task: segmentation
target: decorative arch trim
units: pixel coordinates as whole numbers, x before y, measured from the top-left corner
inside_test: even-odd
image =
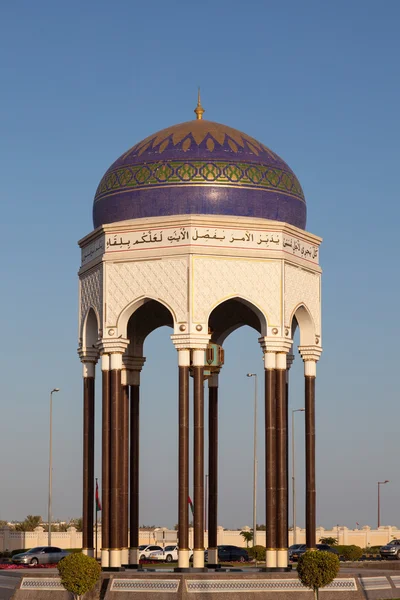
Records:
[[[292,312],[290,319],[290,329],[294,334],[293,327],[293,319],[295,318],[299,328],[300,336],[300,345],[311,345],[315,343],[316,331],[315,323],[313,318],[309,309],[303,301],[296,306]]]
[[[172,317],[175,326],[177,320],[175,312],[169,304],[162,299],[147,295],[143,295],[128,304],[120,313],[117,319],[117,325],[118,335],[122,335],[122,337],[127,337],[127,329],[129,320],[136,311],[140,307],[147,302],[152,300],[161,304],[169,311]]]

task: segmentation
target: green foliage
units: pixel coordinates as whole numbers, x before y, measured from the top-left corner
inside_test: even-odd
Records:
[[[372,547],[367,547],[363,549],[364,553],[368,555],[378,555],[380,550],[380,547],[382,546],[370,546]]]
[[[253,532],[251,531],[241,531],[240,534],[246,542],[248,549],[249,545],[248,547],[249,542],[253,540]]]
[[[357,561],[361,558],[364,553],[363,549],[358,546],[354,545],[340,545],[335,547],[341,557],[346,561]]]
[[[319,543],[324,544],[326,544],[330,546],[336,546],[338,545],[338,541],[337,538],[333,537],[321,537]]]
[[[313,589],[315,598],[318,598],[318,590],[324,587],[333,581],[338,574],[340,565],[338,556],[330,552],[314,550],[309,550],[299,557],[297,568],[298,575],[301,582],[307,587]]]
[[[81,518],[75,518],[70,521],[69,526],[71,526],[75,527],[78,532],[82,532],[83,530],[83,519]]]
[[[41,525],[42,521],[42,517],[40,516],[28,515],[23,522],[15,524],[15,531],[29,532],[34,531],[35,528]]]
[[[264,546],[260,545],[256,545],[248,549],[248,551],[249,557],[254,559],[258,561],[265,561],[266,555],[266,549]]]
[[[92,589],[96,585],[101,573],[101,567],[95,559],[81,553],[72,553],[58,563],[58,570],[61,578],[61,582],[67,591],[71,592],[75,597],[79,597]]]
[[[8,526],[8,522],[4,520],[0,520],[0,528],[6,527]]]

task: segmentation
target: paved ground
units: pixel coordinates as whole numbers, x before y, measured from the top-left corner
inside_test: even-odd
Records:
[[[9,600],[12,596],[13,592],[22,576],[27,574],[31,575],[36,572],[31,569],[21,569],[19,570],[11,571],[5,570],[0,570],[0,600]],[[54,574],[58,573],[57,569],[47,569],[45,573]],[[39,569],[35,571],[43,574],[43,569]]]

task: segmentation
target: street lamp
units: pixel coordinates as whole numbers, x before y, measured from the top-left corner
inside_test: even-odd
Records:
[[[378,482],[378,529],[380,526],[380,487],[381,485],[389,483],[389,480],[386,480],[382,482]]]
[[[295,439],[294,414],[297,412],[303,412],[305,411],[304,407],[299,409],[293,409],[292,412],[292,502],[293,524],[293,544],[296,544],[296,500],[295,479]]]
[[[257,539],[256,526],[256,502],[257,480],[257,373],[248,373],[247,377],[255,377],[254,398],[254,447],[253,470],[253,546],[257,546],[256,537]]]
[[[49,445],[49,482],[48,505],[48,545],[51,546],[51,533],[52,495],[52,397],[53,393],[61,391],[59,388],[54,388],[50,393],[50,422]]]

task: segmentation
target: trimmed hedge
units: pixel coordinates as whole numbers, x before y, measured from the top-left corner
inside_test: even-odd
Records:
[[[309,550],[300,556],[297,567],[297,571],[300,581],[307,587],[313,589],[315,598],[318,598],[318,590],[324,587],[333,581],[338,574],[340,565],[339,559],[337,555],[327,551]]]
[[[59,562],[57,566],[61,578],[61,582],[67,591],[71,592],[75,597],[79,597],[93,589],[99,579],[101,572],[101,568],[97,561],[93,558],[81,553],[71,553]]]
[[[340,556],[346,561],[357,561],[363,556],[364,552],[362,548],[358,546],[354,545],[339,545],[335,546],[335,550],[337,550]]]
[[[248,554],[250,558],[254,559],[257,561],[264,561],[266,557],[266,548],[261,545],[257,545],[247,549]]]

